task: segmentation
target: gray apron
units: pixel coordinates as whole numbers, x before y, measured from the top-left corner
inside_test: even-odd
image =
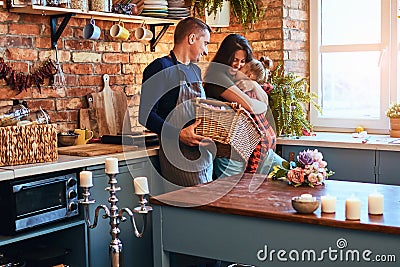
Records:
[[[179,141],[179,134],[175,132],[175,136],[171,136],[171,133],[165,133],[164,128],[161,134],[161,140],[159,156],[162,175],[169,181],[177,185],[184,186],[192,186],[198,184],[212,181],[212,166],[213,154],[207,149],[200,146],[189,146],[184,144]],[[175,56],[171,50],[170,54],[180,76],[180,87],[178,99],[175,108],[166,119],[168,123],[179,129],[186,127],[189,123],[195,119],[195,114],[193,100],[198,97],[205,98],[205,92],[201,82],[188,83],[185,72],[180,69]],[[200,77],[197,77],[200,82]],[[194,69],[192,70],[196,73]]]

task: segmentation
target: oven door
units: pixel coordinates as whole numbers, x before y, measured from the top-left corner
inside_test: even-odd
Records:
[[[66,176],[60,176],[51,178],[16,184],[12,186],[15,202],[15,213],[16,217],[15,226],[17,231],[36,226],[42,224],[60,219],[65,218],[68,211],[67,180]]]

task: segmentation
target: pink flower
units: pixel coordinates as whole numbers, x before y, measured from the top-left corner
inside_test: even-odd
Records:
[[[314,173],[311,173],[307,178],[310,183],[314,185],[318,184],[320,182],[319,179],[318,175]]]
[[[304,172],[302,168],[298,167],[295,167],[297,168],[288,171],[287,175],[287,179],[291,182],[295,184],[300,184],[304,182]]]

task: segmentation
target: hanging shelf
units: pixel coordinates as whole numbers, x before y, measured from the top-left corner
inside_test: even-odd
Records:
[[[52,47],[55,48],[58,40],[69,21],[72,16],[79,18],[112,21],[120,21],[134,23],[140,23],[144,22],[149,25],[154,37],[150,42],[150,50],[154,52],[156,46],[169,27],[176,24],[179,20],[160,18],[150,17],[112,13],[92,11],[85,11],[77,9],[44,6],[36,5],[12,5],[7,7],[10,12],[17,13],[33,14],[45,16],[50,16],[51,39]],[[161,26],[163,27],[156,37],[155,26]],[[58,19],[63,17],[63,19],[57,30]]]

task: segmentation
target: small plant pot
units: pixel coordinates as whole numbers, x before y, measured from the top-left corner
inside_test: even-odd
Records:
[[[390,118],[390,137],[399,138],[400,136],[400,118]]]

